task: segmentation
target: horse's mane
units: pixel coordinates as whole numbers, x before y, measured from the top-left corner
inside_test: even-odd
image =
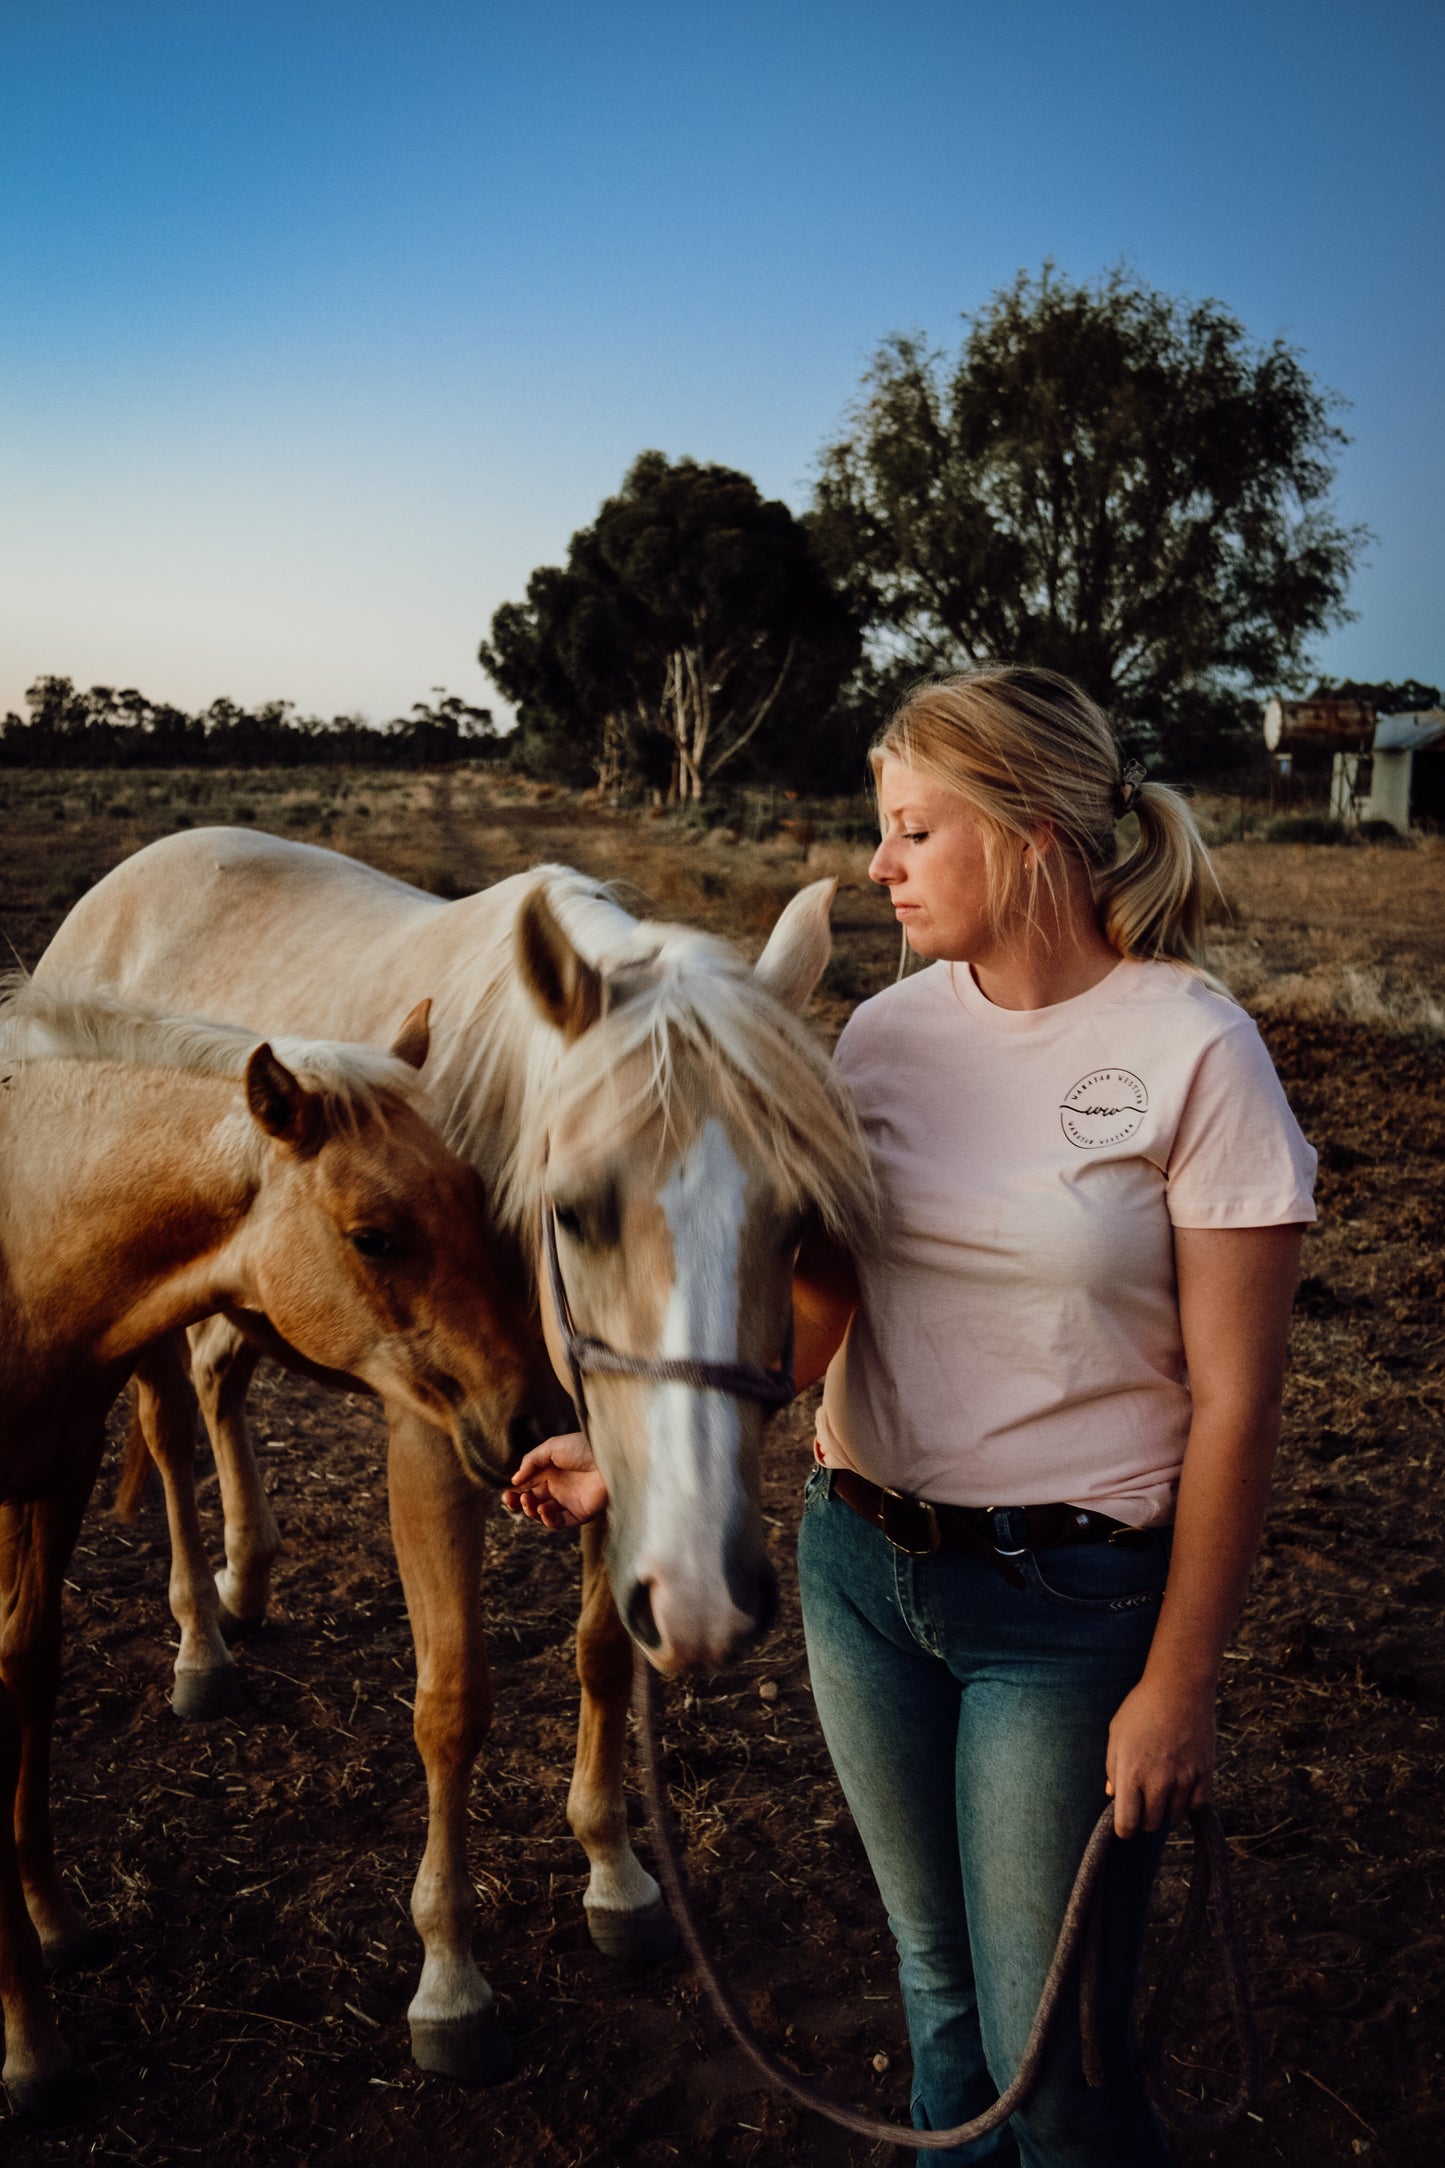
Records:
[[[15,1059],[61,1059],[175,1069],[198,1075],[239,1079],[262,1033],[206,1018],[161,1012],[123,999],[109,989],[77,988],[61,980],[36,982],[21,970],[0,973],[0,1056]],[[324,1094],[338,1120],[349,1121],[386,1116],[378,1095],[387,1093],[418,1102],[423,1088],[416,1071],[386,1050],[364,1045],[276,1036],[268,1039],[274,1053],[306,1087]]]
[[[553,1124],[588,1104],[625,1063],[640,1070],[639,1086],[616,1114],[620,1144],[659,1115],[666,1126],[685,1130],[698,1103],[714,1106],[747,1138],[783,1198],[814,1207],[828,1227],[845,1239],[859,1237],[874,1218],[872,1175],[849,1097],[812,1033],[770,993],[731,944],[695,929],[634,919],[604,885],[567,868],[544,865],[488,890],[485,932],[435,983],[436,1052],[429,1082],[447,1140],[481,1168],[502,1222],[529,1235],[541,1187],[546,1135]],[[578,951],[601,974],[610,999],[602,1018],[569,1047],[538,1012],[515,961],[515,926],[523,901],[538,886]]]

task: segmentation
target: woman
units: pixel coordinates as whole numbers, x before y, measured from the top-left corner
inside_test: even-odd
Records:
[[[941,2159],[1060,2168],[1149,2168],[1170,2158],[1136,2067],[1129,2014],[1148,1891],[1168,1820],[1207,1798],[1214,1761],[1216,1678],[1258,1541],[1278,1429],[1287,1330],[1314,1167],[1253,1023],[1200,968],[1206,857],[1184,800],[1121,763],[1107,720],[1073,684],[1046,671],[1003,667],[923,686],[907,699],[871,751],[883,838],[870,866],[925,969],[859,1006],[836,1050],[871,1143],[883,1201],[883,1235],[854,1265],[809,1249],[795,1283],[800,1384],[828,1369],[798,1548],[811,1679],[824,1731],[895,1932],[914,2064],[914,2126],[945,2129],[980,2112],[1017,2068],[1080,1854],[1106,1794],[1119,1832],[1105,1883],[1104,2087],[1087,2088],[1073,2021],[1056,2029],[1037,2091],[1003,2132]],[[578,1439],[529,1455],[510,1501],[552,1526],[587,1517],[604,1502]],[[1116,829],[1128,812],[1139,834],[1121,859]]]

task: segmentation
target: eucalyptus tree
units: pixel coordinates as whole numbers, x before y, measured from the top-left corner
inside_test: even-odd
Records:
[[[1085,686],[1135,738],[1194,755],[1238,720],[1248,695],[1305,683],[1308,641],[1346,618],[1346,585],[1365,533],[1342,525],[1328,502],[1338,448],[1347,441],[1334,418],[1341,401],[1314,383],[1297,351],[1278,339],[1259,347],[1221,304],[1168,297],[1118,269],[1094,284],[1073,284],[1048,265],[1037,279],[1023,273],[970,318],[960,351],[946,356],[907,336],[890,337],[873,361],[843,432],[823,450],[810,525],[825,561],[867,623],[872,671],[880,684],[932,669],[1005,658],[1063,670]]]
[[[525,601],[499,608],[479,657],[498,688],[518,706],[522,746],[545,766],[595,772],[606,787],[663,764],[671,799],[701,802],[719,777],[785,757],[791,742],[814,729],[858,657],[858,634],[851,615],[823,568],[808,532],[784,503],[764,499],[749,477],[724,467],[646,452],[635,461],[620,490],[571,541],[565,567],[542,567],[530,577]]]

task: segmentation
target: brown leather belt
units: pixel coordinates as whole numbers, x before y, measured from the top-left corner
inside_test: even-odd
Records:
[[[1080,1543],[1138,1544],[1149,1540],[1155,1531],[1135,1529],[1105,1514],[1060,1503],[980,1508],[935,1503],[876,1485],[849,1469],[828,1469],[831,1492],[882,1533],[896,1548],[910,1556],[928,1556],[945,1549],[987,1554],[991,1561],[1015,1559],[1027,1551]]]

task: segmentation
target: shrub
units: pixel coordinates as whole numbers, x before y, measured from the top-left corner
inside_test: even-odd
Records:
[[[1339,845],[1353,840],[1353,836],[1343,823],[1326,813],[1301,811],[1276,816],[1267,823],[1265,834],[1267,841],[1309,844]]]

